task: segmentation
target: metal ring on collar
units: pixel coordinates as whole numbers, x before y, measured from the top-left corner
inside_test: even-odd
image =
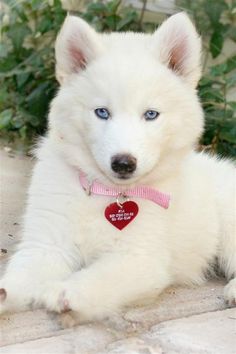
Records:
[[[122,208],[123,204],[125,201],[129,201],[129,200],[128,196],[124,193],[119,193],[116,198],[116,202],[119,207]]]

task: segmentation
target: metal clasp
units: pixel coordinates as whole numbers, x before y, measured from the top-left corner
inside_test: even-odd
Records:
[[[89,181],[88,186],[85,188],[83,188],[87,195],[90,196],[92,191],[91,190],[93,185],[93,181]]]
[[[116,198],[116,202],[119,207],[122,208],[123,204],[125,201],[129,201],[129,200],[128,196],[124,193],[119,193]]]

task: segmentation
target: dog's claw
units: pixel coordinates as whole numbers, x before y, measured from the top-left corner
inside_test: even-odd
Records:
[[[0,300],[1,302],[5,301],[6,297],[7,297],[7,293],[5,289],[4,288],[0,288]]]
[[[63,313],[67,312],[71,310],[69,305],[69,301],[65,298],[65,291],[63,291],[60,295],[58,300],[59,306],[61,310],[62,314]]]

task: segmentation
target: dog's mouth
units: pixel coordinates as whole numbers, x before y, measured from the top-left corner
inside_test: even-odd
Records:
[[[138,174],[131,173],[127,173],[125,174],[112,174],[109,176],[107,176],[114,184],[119,185],[132,185],[137,182],[137,180],[140,178],[136,175]]]
[[[127,180],[132,179],[133,175],[132,173],[127,173],[125,174],[116,174],[113,176],[117,179],[122,180]]]

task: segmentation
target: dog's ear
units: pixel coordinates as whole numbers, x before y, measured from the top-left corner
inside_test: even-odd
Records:
[[[56,66],[56,77],[60,84],[64,82],[70,74],[78,72],[84,69],[88,63],[94,59],[101,52],[102,48],[99,35],[83,20],[75,16],[68,15],[65,20],[63,25],[57,37],[55,46]]]
[[[182,76],[191,86],[195,88],[201,76],[201,40],[194,26],[188,16],[184,13],[179,13],[172,16],[168,19],[158,28],[154,34],[155,48],[155,55],[158,55],[158,60],[166,65],[178,75]]]

